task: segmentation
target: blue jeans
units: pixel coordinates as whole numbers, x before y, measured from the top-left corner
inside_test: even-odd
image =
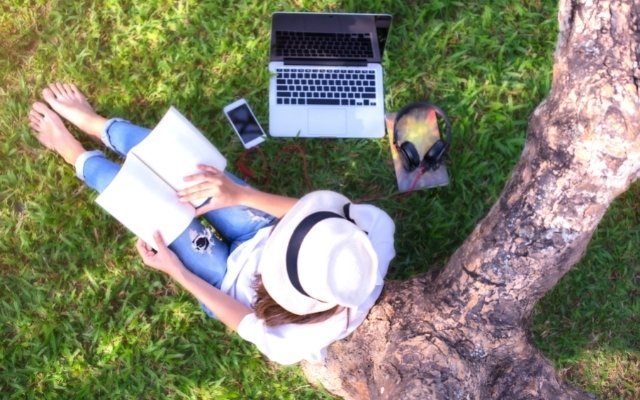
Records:
[[[199,219],[194,219],[181,235],[168,246],[180,259],[189,270],[213,286],[220,288],[222,281],[227,269],[227,258],[236,247],[245,241],[252,238],[259,229],[273,224],[277,218],[262,211],[242,206],[233,206],[207,212],[202,217],[214,227],[215,233],[203,225]],[[87,151],[76,162],[76,173],[88,186],[101,193],[105,189],[120,170],[120,165],[108,159],[99,151]],[[105,126],[102,139],[106,146],[123,157],[137,144],[149,134],[150,130],[121,119],[110,119]],[[244,181],[229,173],[224,173],[237,184],[246,185]],[[208,315],[215,316],[203,306]]]

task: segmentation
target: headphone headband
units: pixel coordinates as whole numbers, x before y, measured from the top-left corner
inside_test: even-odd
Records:
[[[397,144],[398,136],[398,122],[405,116],[414,110],[422,108],[427,110],[432,109],[435,111],[436,115],[442,118],[445,122],[444,140],[447,146],[451,143],[451,123],[446,113],[438,106],[429,102],[423,101],[417,101],[409,104],[401,109],[396,113],[393,131],[393,145]]]
[[[424,171],[428,169],[434,170],[438,168],[451,142],[451,123],[446,113],[439,107],[429,102],[422,101],[409,104],[397,112],[394,123],[392,140],[393,144],[398,150],[404,167],[410,172],[420,166]],[[421,160],[415,145],[410,142],[404,142],[398,146],[398,129],[399,123],[402,118],[416,109],[434,110],[436,116],[436,120],[439,116],[445,123],[444,137],[439,138],[425,154]]]

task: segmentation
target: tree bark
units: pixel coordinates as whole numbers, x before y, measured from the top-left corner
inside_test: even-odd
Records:
[[[550,363],[531,343],[528,323],[534,306],[582,257],[595,229],[611,202],[637,178],[640,168],[640,71],[638,65],[640,53],[640,4],[636,1],[581,1],[561,0],[559,7],[559,36],[554,61],[553,81],[549,95],[535,110],[530,120],[527,139],[522,155],[496,204],[452,257],[442,272],[425,274],[404,282],[388,282],[382,297],[362,326],[348,338],[331,345],[325,365],[303,365],[307,378],[322,384],[335,394],[351,399],[584,399],[593,397],[561,381]]]

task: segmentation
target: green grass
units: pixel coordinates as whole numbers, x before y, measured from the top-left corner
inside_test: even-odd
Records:
[[[454,123],[454,141],[448,163],[451,185],[406,196],[397,196],[387,140],[267,140],[262,155],[252,154],[245,160],[260,176],[253,183],[271,191],[298,196],[312,189],[333,189],[384,207],[397,221],[397,256],[390,269],[391,278],[406,278],[444,263],[495,201],[522,149],[529,115],[548,92],[557,31],[556,4],[552,1],[409,2],[372,0],[358,1],[195,1],[95,2],[6,0],[0,8],[0,392],[3,398],[231,398],[330,399],[328,393],[307,384],[296,367],[279,368],[265,362],[257,350],[202,314],[194,300],[162,276],[144,267],[135,253],[132,236],[92,203],[96,195],[86,190],[60,158],[43,151],[26,124],[28,110],[46,84],[55,81],[75,82],[90,98],[98,111],[109,116],[121,116],[152,127],[171,104],[181,110],[229,157],[231,170],[244,152],[220,110],[235,98],[246,97],[266,127],[267,111],[269,15],[277,10],[388,12],[395,16],[385,59],[386,105],[391,112],[414,100],[432,100],[448,111]],[[584,260],[539,304],[533,319],[534,340],[567,379],[605,399],[640,398],[640,301],[638,185],[615,202],[596,233]]]

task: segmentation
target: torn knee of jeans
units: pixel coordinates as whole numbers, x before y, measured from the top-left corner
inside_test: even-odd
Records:
[[[198,253],[206,253],[210,254],[214,245],[213,239],[213,235],[210,229],[206,228],[202,228],[202,230],[198,230],[192,229],[189,233],[192,245],[192,249]]]

